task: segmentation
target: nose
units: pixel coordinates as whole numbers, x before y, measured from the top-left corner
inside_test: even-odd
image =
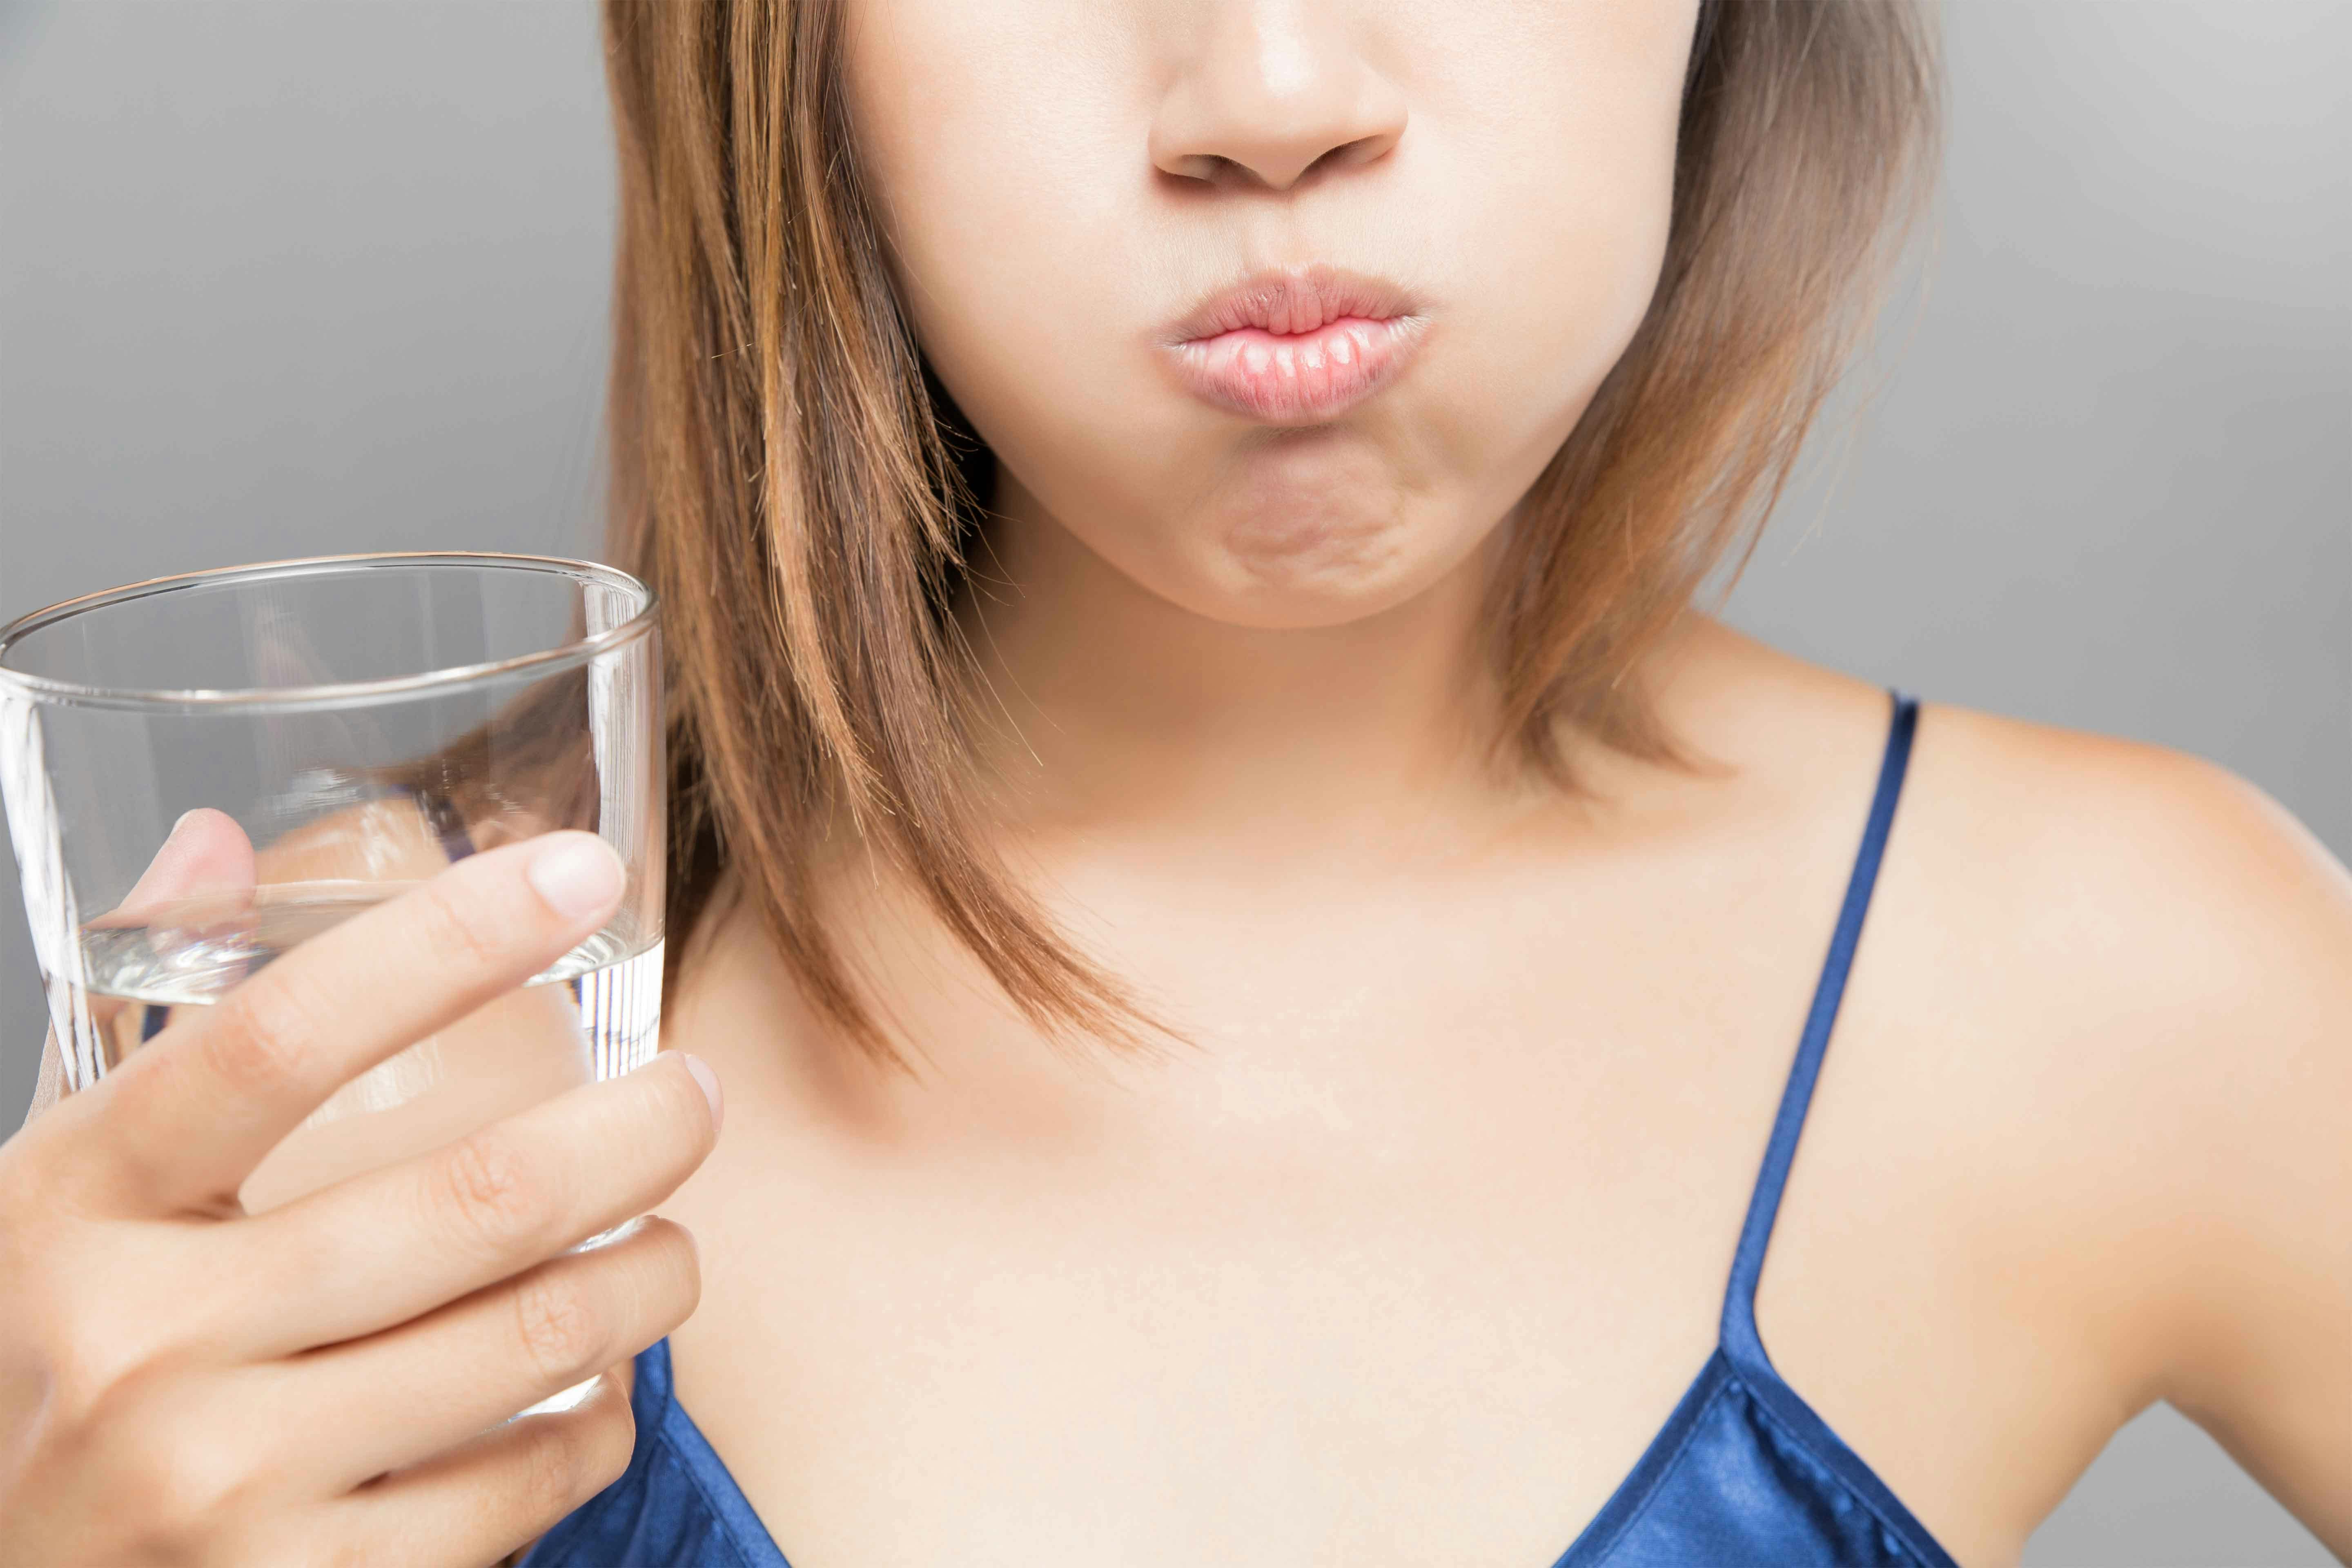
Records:
[[[1346,0],[1197,0],[1182,8],[1191,26],[1183,56],[1152,121],[1150,152],[1155,166],[1169,174],[1210,184],[1288,190],[1318,170],[1374,162],[1394,149],[1408,118],[1402,93],[1366,58],[1350,26]]]

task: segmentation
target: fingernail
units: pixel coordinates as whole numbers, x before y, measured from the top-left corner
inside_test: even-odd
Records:
[[[603,910],[619,897],[626,872],[614,851],[594,835],[573,831],[549,835],[546,844],[534,856],[527,870],[527,879],[552,910],[567,918],[581,919]]]
[[[715,1132],[723,1122],[723,1101],[718,1079],[710,1068],[700,1058],[691,1054],[681,1053],[686,1066],[701,1089],[709,1102]]]

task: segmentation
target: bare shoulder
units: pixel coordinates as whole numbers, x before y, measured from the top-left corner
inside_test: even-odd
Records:
[[[2294,1152],[2345,1198],[2352,1155],[2341,1112],[2352,1103],[2352,873],[2289,811],[2259,786],[2215,762],[2161,746],[2006,717],[1940,700],[1923,693],[1910,763],[1846,1010],[1871,1015],[1871,1033],[1958,1052],[1951,1071],[1980,1073],[2018,1112],[2007,1121],[2026,1134],[2035,1105],[2064,1114],[2066,1145],[2088,1159],[2104,1134],[2134,1180],[2158,1181],[2160,1163],[2143,1157],[2153,1137],[2211,1153],[2200,1180],[2219,1180],[2233,1162],[2253,1181]],[[1826,799],[1846,840],[1888,720],[1885,690],[1717,628],[1702,640],[1697,702],[1743,772],[1781,774],[1777,795]],[[2259,1127],[2284,1142],[2247,1142]],[[2314,1102],[2332,1090],[2334,1112]]]
[[[1984,988],[1986,997],[2050,1016],[2077,1049],[2052,1068],[2097,1073],[2129,1066],[2131,1085],[2106,1079],[2120,1110],[2169,1110],[2211,1125],[2228,1115],[2296,1111],[2276,1090],[2312,1075],[2352,1075],[2352,875],[2292,813],[2255,784],[2211,761],[2164,747],[2024,721],[1930,700],[1922,708],[1912,779],[1902,805],[1905,850],[1915,874],[1909,893],[1951,918],[1936,922],[1955,955],[1999,963],[2014,980]]]
[[[2219,763],[2184,752],[2116,737],[2063,729],[1931,700],[1940,765],[1948,781],[1962,787],[1949,804],[1973,812],[1988,842],[2004,845],[2030,864],[2100,866],[2110,875],[2148,874],[2151,882],[2199,898],[2230,900],[2215,915],[2253,917],[2269,910],[2295,921],[2340,921],[2352,912],[2352,878],[2309,830],[2263,789]]]
[[[1906,778],[1848,1003],[1907,1037],[1948,1028],[1969,1037],[1969,1060],[2023,1090],[2094,1098],[2076,1110],[2136,1139],[2155,1130],[2244,1131],[2231,1117],[2311,1115],[2291,1088],[2352,1087],[2352,873],[2290,812],[2258,785],[2218,763],[2175,749],[1988,713],[1923,694]],[[1885,689],[1703,623],[1670,686],[1670,723],[1751,782],[1741,785],[1811,844],[1834,836],[1848,852],[1889,718]],[[1826,815],[1824,831],[1809,834],[1804,819]],[[2352,1141],[2329,1138],[2329,1152],[2342,1156]]]
[[[2122,1422],[2159,1397],[2193,1415],[2340,1552],[2352,1552],[2352,874],[2262,787],[2213,762],[2161,746],[2021,721],[1939,700],[1924,691],[1907,775],[1765,1279],[1759,1315],[1781,1368],[1966,1560],[2007,1560]],[[1889,710],[1884,689],[1717,629],[1696,639],[1681,700],[1690,726],[1797,824],[1826,814],[1832,828],[1785,835],[1809,857],[1850,853]],[[1948,1413],[1923,1432],[1917,1409]]]
[[[1977,1309],[2095,1362],[2114,1421],[2160,1397],[2189,1413],[2339,1552],[2352,1542],[2352,875],[2303,824],[2260,787],[2213,762],[2158,746],[2041,725],[1931,701],[1923,705],[1910,775],[1886,864],[1885,925],[1866,1014],[1876,1054],[1906,1070],[1884,1084],[1945,1082],[1943,1148],[1966,1162],[1969,1180],[1955,1186],[1946,1162],[1935,1197],[1979,1275]]]

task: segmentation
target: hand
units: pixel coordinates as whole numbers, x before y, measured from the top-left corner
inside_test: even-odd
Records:
[[[562,832],[483,853],[300,945],[205,1008],[175,1008],[169,1026],[99,1082],[50,1108],[0,1148],[0,1566],[157,1563],[254,1568],[360,1562],[478,1568],[534,1537],[620,1474],[634,1441],[626,1399],[608,1376],[575,1408],[501,1424],[515,1412],[625,1361],[692,1312],[699,1281],[690,1237],[654,1218],[584,1254],[563,1249],[646,1210],[675,1189],[713,1146],[719,1119],[716,1086],[699,1064],[666,1057],[626,1077],[570,1089],[435,1149],[250,1213],[237,1194],[264,1157],[347,1079],[510,992],[603,923],[623,892],[619,862],[592,836]]]

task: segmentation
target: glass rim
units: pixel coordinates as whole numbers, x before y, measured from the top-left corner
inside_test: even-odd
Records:
[[[76,706],[226,710],[364,702],[423,693],[524,670],[554,669],[586,662],[649,634],[657,621],[660,601],[651,586],[626,572],[598,563],[558,556],[490,552],[380,552],[298,558],[204,569],[143,580],[70,598],[26,614],[0,626],[0,694],[22,695],[54,703]],[[322,575],[377,567],[436,565],[488,567],[587,578],[642,597],[630,616],[604,631],[507,658],[360,681],[222,689],[149,689],[100,685],[38,675],[7,667],[8,654],[25,637],[86,613],[137,599],[194,587],[276,577]]]

